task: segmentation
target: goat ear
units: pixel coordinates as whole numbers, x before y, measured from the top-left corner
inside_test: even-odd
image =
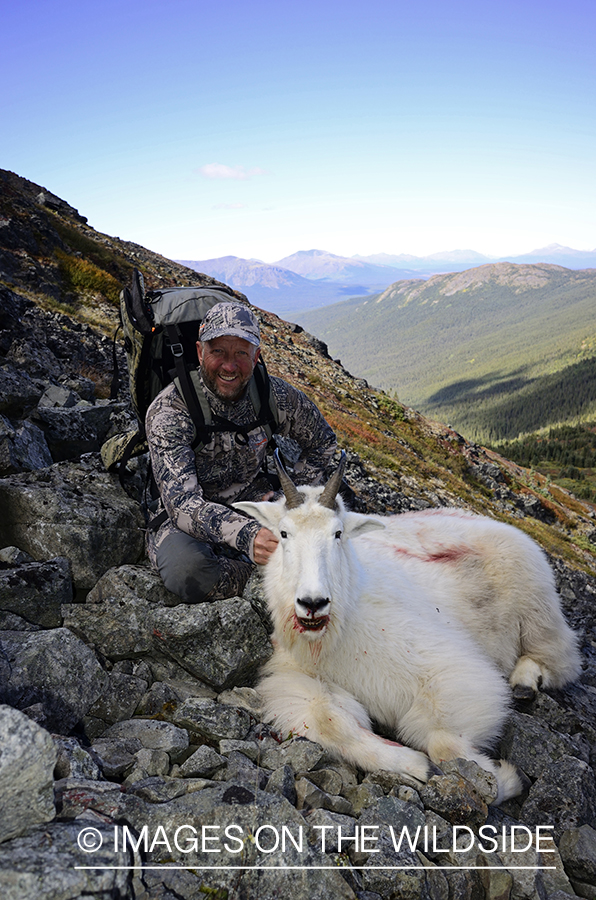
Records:
[[[351,537],[355,537],[374,530],[385,529],[386,526],[378,519],[356,513],[349,512],[345,515],[346,534]]]
[[[270,529],[277,526],[282,513],[282,510],[278,504],[266,501],[256,502],[245,501],[230,504],[236,509],[255,519],[263,525]]]

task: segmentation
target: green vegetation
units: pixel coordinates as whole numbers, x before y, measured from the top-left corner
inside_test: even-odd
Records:
[[[596,422],[581,424],[560,426],[543,433],[529,434],[520,439],[497,444],[492,448],[502,455],[524,467],[532,469],[583,499],[596,501]]]
[[[60,250],[55,251],[61,274],[68,289],[77,293],[85,293],[89,292],[101,295],[116,307],[118,304],[121,285],[113,276],[93,263],[83,258],[71,255]]]
[[[302,314],[299,323],[328,342],[332,356],[339,355],[351,373],[388,392],[396,391],[400,400],[429,416],[451,424],[469,438],[482,441],[516,438],[522,432],[596,414],[596,397],[592,367],[596,354],[594,311],[596,307],[596,270],[574,271],[551,265],[516,265],[501,263],[421,281],[398,281],[381,294],[353,299]]]
[[[485,443],[514,439],[521,435],[532,433],[550,424],[572,422],[596,418],[596,356],[569,366],[554,374],[535,378],[525,378],[519,373],[513,373],[511,378],[496,384],[471,388],[465,383],[455,383],[431,398],[424,406],[425,414],[454,423],[467,436]]]
[[[99,268],[112,276],[121,283],[128,283],[132,275],[133,264],[118,252],[64,222],[58,215],[54,214],[52,224],[65,245],[74,253],[80,253],[89,261]]]

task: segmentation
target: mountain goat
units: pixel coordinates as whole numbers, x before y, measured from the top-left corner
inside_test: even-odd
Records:
[[[324,488],[296,487],[278,461],[278,468],[285,497],[273,502],[238,502],[235,507],[258,520],[279,538],[279,544],[264,569],[264,588],[274,625],[274,652],[259,684],[265,715],[282,732],[306,736],[364,770],[385,769],[426,781],[438,763],[457,757],[471,758],[496,776],[499,788],[497,803],[519,792],[522,786],[515,767],[504,761],[495,762],[482,752],[496,740],[508,714],[511,693],[505,678],[518,694],[529,695],[541,685],[559,687],[576,678],[581,665],[575,637],[562,616],[550,568],[539,546],[514,527],[458,510],[431,510],[384,517],[347,512],[338,493],[345,466],[345,453],[339,467]],[[372,731],[371,717],[389,728],[404,745],[379,737]]]

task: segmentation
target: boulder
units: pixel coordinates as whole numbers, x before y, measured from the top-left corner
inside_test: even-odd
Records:
[[[191,606],[181,605],[173,609],[161,607],[154,609],[151,617],[154,637],[161,650],[177,662],[192,675],[218,691],[246,684],[254,681],[261,666],[267,661],[272,651],[267,633],[259,617],[248,601],[238,598]]]
[[[40,724],[52,731],[68,735],[106,688],[108,677],[92,650],[66,628],[56,628],[48,631],[26,632],[0,632],[0,701],[22,710],[32,709],[32,713]]]
[[[14,613],[29,622],[47,628],[54,628],[60,626],[62,622],[60,608],[62,604],[70,602],[73,596],[73,590],[70,563],[68,559],[59,557],[47,562],[25,562],[6,569],[0,560],[0,611]]]
[[[92,588],[103,574],[112,566],[137,562],[143,552],[143,533],[144,521],[139,505],[125,494],[115,477],[102,470],[98,459],[92,455],[84,457],[79,462],[59,463],[39,472],[14,475],[0,480],[0,504],[5,511],[0,521],[0,545],[17,545],[38,560],[61,556],[67,556],[72,562],[74,582],[77,588]]]
[[[50,734],[22,713],[10,707],[2,705],[0,711],[0,791],[2,814],[0,818],[0,843],[22,834],[33,825],[48,822],[55,817],[53,786],[53,772],[57,756],[57,751]]]
[[[52,464],[53,460],[44,435],[43,431],[31,422],[27,420],[14,429],[8,419],[0,415],[0,477],[23,471],[32,471],[46,467]]]
[[[135,895],[132,889],[134,854],[130,848],[114,851],[114,825],[96,816],[68,822],[52,822],[48,825],[33,827],[26,835],[5,843],[0,854],[0,891],[4,900],[74,900],[81,897],[87,900],[106,900],[112,898],[131,900]],[[89,868],[92,863],[98,868]]]
[[[0,367],[0,413],[10,417],[22,418],[35,407],[43,393],[43,389],[31,379],[26,372],[19,371],[14,367],[8,364]]]

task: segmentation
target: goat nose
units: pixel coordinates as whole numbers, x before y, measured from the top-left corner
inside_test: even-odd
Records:
[[[330,603],[329,598],[317,597],[318,598],[305,597],[303,598],[298,598],[297,603],[305,609],[309,617],[315,618],[318,613]]]

